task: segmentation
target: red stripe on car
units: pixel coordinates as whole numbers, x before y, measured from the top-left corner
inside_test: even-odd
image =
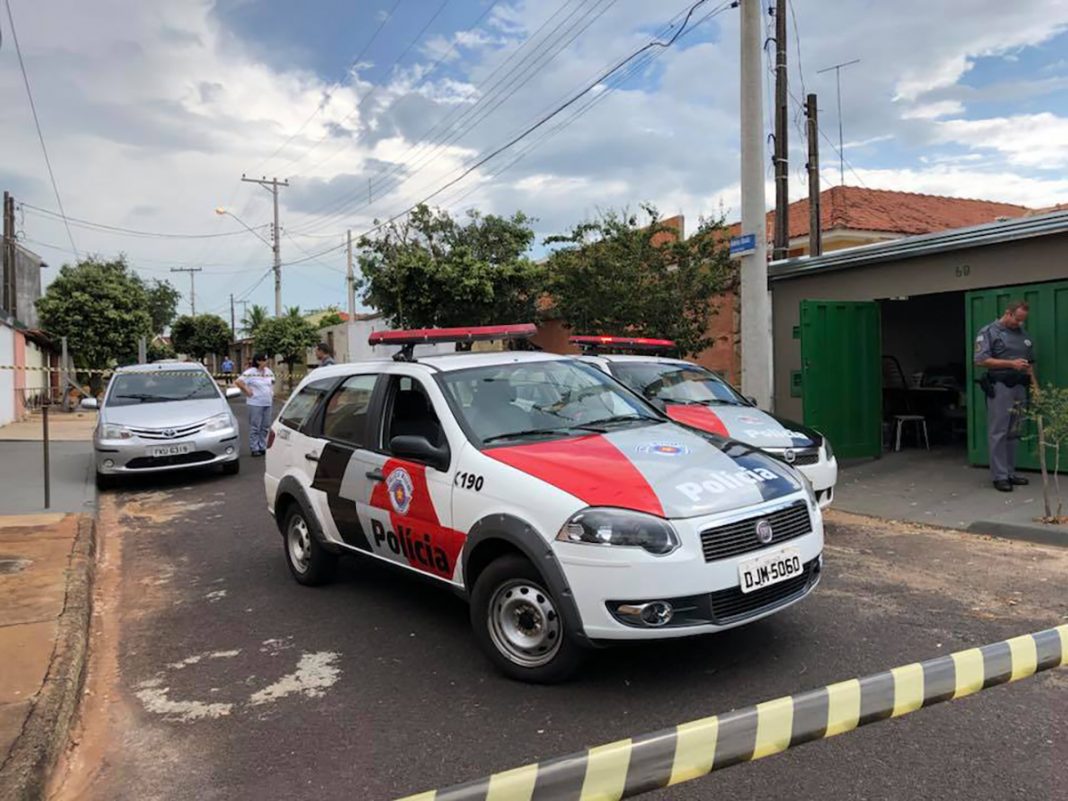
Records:
[[[674,404],[669,404],[666,409],[667,416],[680,423],[728,438],[729,433],[724,423],[712,410],[705,406],[698,406]]]
[[[579,498],[589,505],[626,508],[661,516],[665,515],[660,500],[644,476],[617,447],[600,434],[569,439],[488,449],[485,455],[544,481]]]
[[[451,578],[466,538],[464,533],[441,525],[428,488],[424,466],[413,463],[390,459],[381,468],[386,480],[376,484],[372,492],[371,506],[390,512],[391,533],[396,539],[396,549],[391,541],[388,546],[403,555],[411,567],[444,578]],[[391,480],[399,468],[406,473],[411,483],[410,489],[400,480]]]

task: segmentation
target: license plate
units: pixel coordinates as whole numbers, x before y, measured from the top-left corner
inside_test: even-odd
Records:
[[[175,444],[159,446],[153,446],[147,449],[150,457],[158,458],[179,455],[193,452],[193,445],[190,443],[182,443],[180,444]]]
[[[741,593],[747,593],[776,584],[801,574],[803,569],[799,551],[795,548],[787,547],[741,563],[738,568]]]

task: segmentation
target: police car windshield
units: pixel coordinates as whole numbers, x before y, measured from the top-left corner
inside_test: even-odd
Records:
[[[612,364],[612,371],[620,380],[648,399],[671,403],[749,405],[736,391],[715,374],[699,366],[665,362],[617,362]]]
[[[455,407],[470,429],[483,443],[504,444],[520,440],[587,435],[590,431],[660,422],[662,418],[600,371],[580,362],[548,360],[466,369],[442,374],[442,381]]]
[[[219,391],[214,381],[205,373],[199,370],[175,370],[171,371],[126,373],[117,375],[112,379],[107,404],[114,407],[150,403],[218,398]]]

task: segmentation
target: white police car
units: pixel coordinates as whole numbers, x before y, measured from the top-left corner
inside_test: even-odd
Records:
[[[831,505],[839,469],[830,441],[817,431],[761,410],[714,373],[692,362],[658,355],[676,349],[672,340],[606,336],[572,336],[569,341],[585,350],[581,360],[594,364],[663,409],[670,418],[680,423],[756,446],[802,472],[812,484],[821,509]],[[614,352],[619,350],[636,351],[630,354]]]
[[[805,597],[820,580],[823,539],[821,514],[809,484],[796,471],[754,448],[680,426],[598,369],[571,357],[524,351],[465,353],[414,358],[414,343],[530,337],[533,325],[375,333],[370,343],[404,345],[394,359],[317,368],[300,384],[270,429],[265,480],[267,502],[281,529],[288,566],[298,583],[313,585],[329,581],[341,553],[364,553],[437,580],[468,597],[477,642],[504,673],[527,681],[558,681],[578,666],[586,646],[614,641],[670,638],[714,632],[764,617]]]

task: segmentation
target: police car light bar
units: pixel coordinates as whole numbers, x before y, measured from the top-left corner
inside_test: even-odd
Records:
[[[452,342],[456,343],[495,340],[529,339],[537,333],[535,324],[514,324],[509,325],[417,329],[373,332],[368,339],[369,345],[402,345],[402,351],[393,358],[399,356],[404,360],[410,360],[415,345],[420,344]]]
[[[571,336],[568,342],[579,346],[585,350],[606,350],[617,349],[655,351],[668,351],[676,349],[676,344],[673,340],[662,339],[607,336]]]

